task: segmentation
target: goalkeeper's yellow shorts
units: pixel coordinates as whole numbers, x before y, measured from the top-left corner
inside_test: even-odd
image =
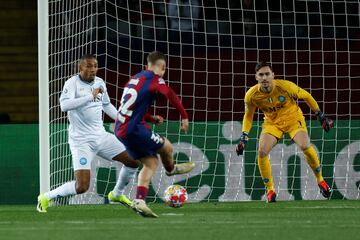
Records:
[[[301,131],[306,132],[307,132],[306,122],[305,121],[304,117],[300,117],[289,121],[285,121],[281,124],[268,123],[266,120],[262,125],[262,130],[261,134],[267,133],[276,137],[277,139],[281,139],[285,133],[288,133],[291,139],[293,139],[296,134]]]

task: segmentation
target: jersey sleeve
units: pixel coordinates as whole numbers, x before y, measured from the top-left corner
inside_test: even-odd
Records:
[[[245,132],[249,133],[251,129],[253,120],[254,112],[255,114],[256,107],[252,102],[252,98],[251,100],[252,94],[250,90],[245,94],[244,104],[245,102],[245,113],[243,118],[242,127],[242,131]]]
[[[98,84],[100,89],[102,90],[102,104],[105,105],[111,104],[110,98],[108,94],[105,82],[102,79],[101,82]]]
[[[110,100],[109,96],[107,92],[104,92],[103,95],[102,99],[102,103],[103,111],[110,117],[114,120],[116,120],[118,112],[115,107],[110,101]]]
[[[177,110],[181,115],[182,119],[188,119],[188,115],[183,106],[180,100],[173,90],[165,84],[165,81],[161,78],[159,78],[156,84],[157,88],[156,87],[157,92],[158,92],[165,96],[170,102]]]
[[[318,105],[316,101],[312,96],[311,94],[294,83],[290,81],[285,81],[287,80],[284,81],[287,91],[288,91],[290,96],[297,99],[303,99],[306,103],[312,110],[312,111],[316,112],[320,110]]]
[[[66,112],[80,107],[93,100],[93,95],[91,94],[79,98],[75,98],[76,85],[74,81],[70,78],[69,80],[65,82],[62,93],[61,92],[60,99],[60,107],[63,112]]]

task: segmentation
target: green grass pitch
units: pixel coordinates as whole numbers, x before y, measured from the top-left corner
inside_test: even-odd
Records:
[[[360,201],[332,200],[330,201],[300,201],[278,202],[274,204],[267,204],[260,201],[232,203],[200,203],[188,204],[179,209],[172,209],[163,204],[152,204],[148,205],[161,217],[157,219],[143,218],[132,211],[120,205],[95,205],[54,207],[49,209],[48,213],[44,214],[37,213],[34,206],[0,206],[0,240],[7,239],[11,240],[18,239],[35,240],[49,239],[53,240],[60,239],[112,239],[116,240],[133,239],[140,240],[183,239],[187,240],[200,239],[213,240],[242,239],[269,239],[284,240],[307,239],[311,240],[330,239],[342,239],[347,240],[360,239]]]

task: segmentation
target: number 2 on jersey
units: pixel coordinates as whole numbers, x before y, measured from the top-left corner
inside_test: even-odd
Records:
[[[136,101],[137,97],[138,94],[136,90],[130,87],[125,87],[123,92],[121,100],[121,104],[119,108],[119,111],[118,118],[121,123],[124,123],[125,121],[125,116],[131,117],[133,112],[133,111],[129,109],[133,104]],[[128,85],[137,85],[139,81],[139,79],[131,79]]]

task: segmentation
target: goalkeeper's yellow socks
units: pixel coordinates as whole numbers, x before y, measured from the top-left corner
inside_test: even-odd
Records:
[[[323,178],[319,160],[316,152],[313,146],[310,147],[303,151],[306,160],[308,164],[311,168],[312,169],[317,181],[317,183],[319,183],[324,180]]]
[[[274,187],[273,180],[272,176],[271,169],[270,161],[268,156],[262,157],[258,156],[258,164],[261,176],[267,191],[273,190],[274,192]]]

